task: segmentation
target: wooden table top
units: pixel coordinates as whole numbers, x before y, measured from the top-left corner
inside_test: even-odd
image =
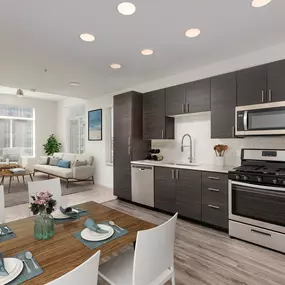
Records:
[[[0,171],[3,170],[14,168],[21,167],[19,164],[15,163],[10,163],[8,164],[4,163],[0,163]]]
[[[34,173],[34,171],[26,169],[25,172],[18,173],[14,173],[7,169],[5,170],[0,171],[0,177],[3,176],[7,177],[16,176],[23,176],[30,175]]]
[[[13,239],[0,243],[0,251],[6,257],[13,256],[25,250],[31,251],[42,268],[44,273],[24,283],[26,285],[32,284],[36,285],[45,284],[65,274],[78,266],[99,250],[101,250],[101,257],[107,256],[120,250],[121,248],[134,242],[138,231],[153,228],[154,224],[141,220],[129,215],[94,202],[88,202],[77,206],[88,211],[88,216],[82,217],[78,220],[62,224],[55,225],[55,233],[54,237],[46,241],[39,241],[34,238],[34,221],[35,217],[31,217],[8,223],[6,223],[15,233],[17,237]],[[93,218],[96,222],[113,221],[121,227],[127,229],[129,233],[95,249],[91,250],[71,235],[74,233],[84,229],[84,223],[87,217]]]

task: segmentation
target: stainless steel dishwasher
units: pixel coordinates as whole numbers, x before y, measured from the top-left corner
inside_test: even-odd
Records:
[[[154,207],[154,167],[145,165],[137,165],[133,164],[132,167],[132,201],[144,205],[152,207]]]

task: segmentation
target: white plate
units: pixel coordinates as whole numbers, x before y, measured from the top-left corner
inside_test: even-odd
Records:
[[[69,216],[64,214],[59,210],[61,209],[59,209],[55,211],[50,215],[52,215],[54,219],[67,219],[71,217]],[[79,212],[77,210],[73,209],[71,209],[75,212]]]
[[[108,233],[102,233],[104,234],[97,233],[93,231],[86,228],[81,232],[81,236],[84,240],[91,241],[101,241],[107,239],[113,235],[114,233],[114,229],[110,226],[102,224],[98,224],[99,227],[104,230],[108,231]]]
[[[7,284],[19,276],[23,269],[23,263],[20,259],[16,258],[4,258],[4,263],[6,271],[10,274],[7,276],[0,276],[0,285],[4,285]]]

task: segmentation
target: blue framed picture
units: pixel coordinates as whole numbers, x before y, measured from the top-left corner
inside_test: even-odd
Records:
[[[102,109],[98,109],[96,110],[92,110],[88,112],[88,140],[91,141],[98,141],[102,140]]]

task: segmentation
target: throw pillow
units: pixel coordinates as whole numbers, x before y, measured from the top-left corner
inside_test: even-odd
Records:
[[[46,156],[40,156],[39,160],[39,164],[42,165],[47,165],[48,163],[48,157]]]
[[[58,161],[57,166],[63,168],[70,168],[70,166],[71,162],[66,160],[62,160],[62,159]]]
[[[12,162],[18,162],[19,160],[20,155],[19,157],[19,155],[11,154],[9,156],[8,154],[9,161]]]
[[[86,161],[81,161],[77,160],[73,162],[72,167],[76,167],[85,166],[87,165],[87,161],[85,160]]]
[[[50,166],[57,166],[58,163],[60,159],[59,158],[51,157],[49,163]]]

